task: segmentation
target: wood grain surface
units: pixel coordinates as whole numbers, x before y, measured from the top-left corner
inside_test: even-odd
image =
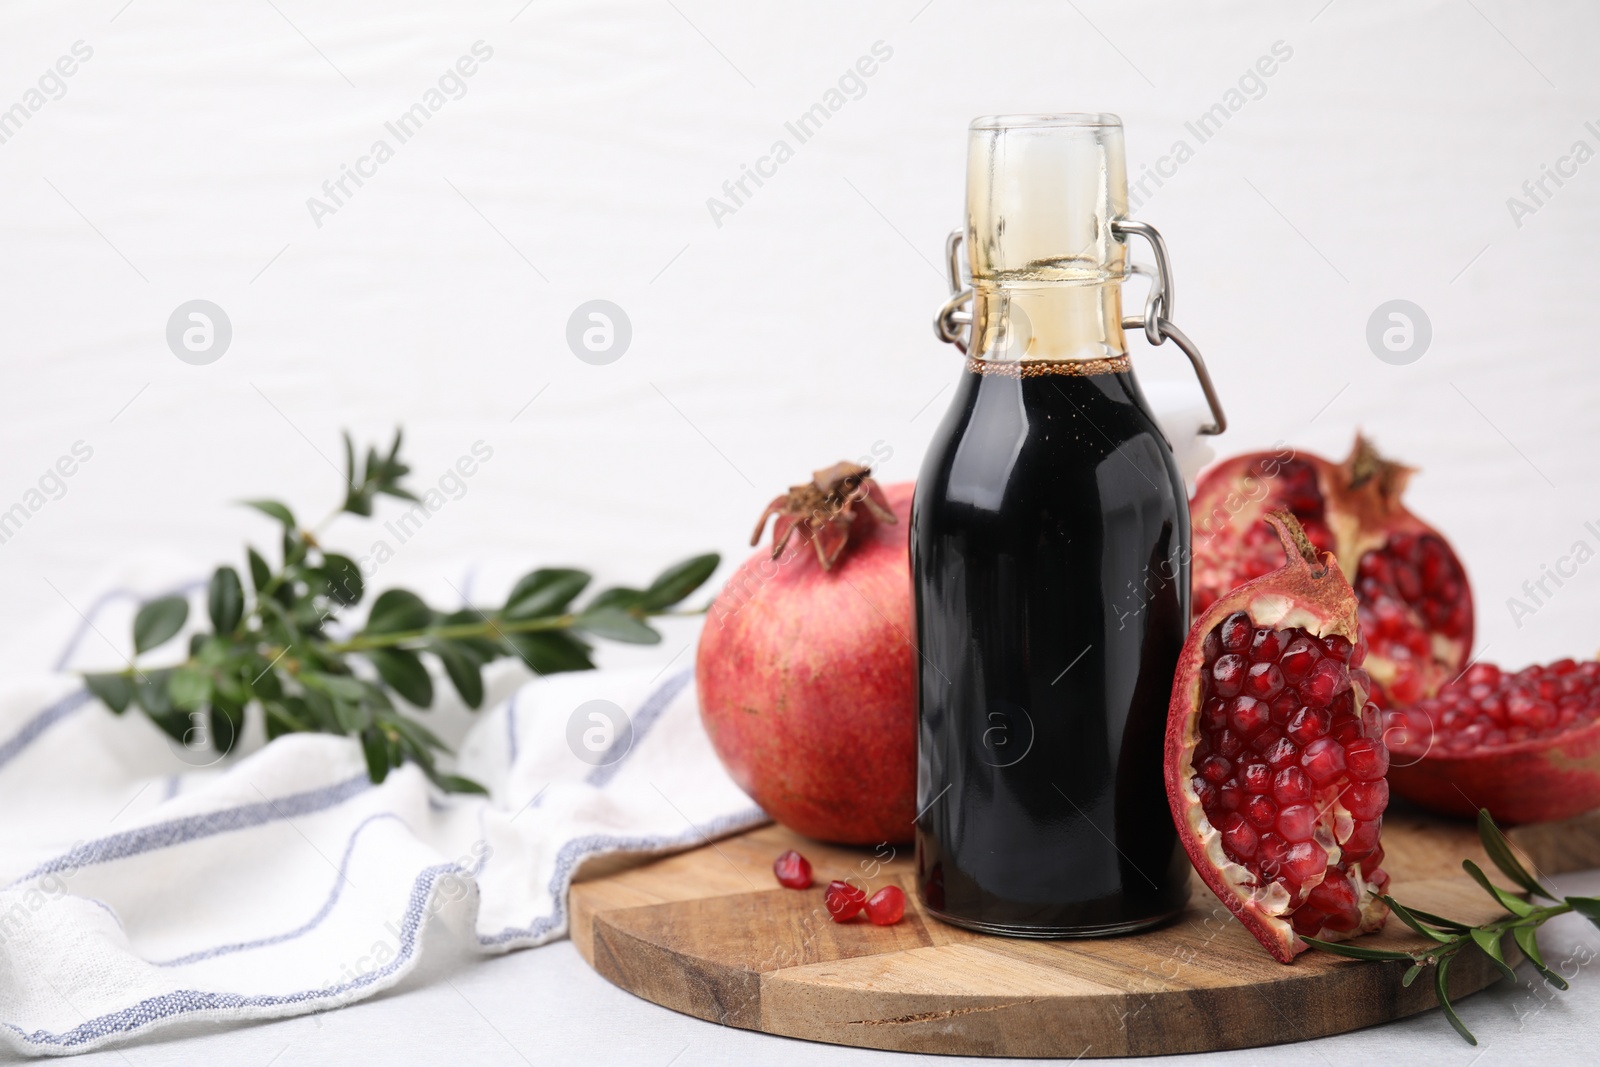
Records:
[[[571,893],[572,936],[583,956],[609,981],[650,1001],[709,1021],[819,1042],[929,1053],[1030,1057],[1102,1057],[1208,1051],[1304,1040],[1382,1023],[1434,1007],[1431,981],[1401,987],[1404,964],[1352,961],[1309,952],[1287,967],[1274,961],[1196,878],[1191,903],[1179,921],[1160,929],[1118,938],[1070,941],[1026,941],[982,935],[943,924],[920,910],[913,889],[910,851],[850,849],[819,844],[770,825],[667,858],[578,881]],[[1384,843],[1395,896],[1422,909],[1477,923],[1500,911],[1460,869],[1461,859],[1472,858],[1491,871],[1472,827],[1394,810],[1386,820]],[[1509,834],[1534,868],[1548,875],[1600,866],[1599,812],[1563,823],[1516,828]],[[850,875],[873,889],[895,881],[908,892],[907,915],[894,927],[832,923],[823,907],[823,884]],[[812,861],[818,884],[805,892],[777,887],[770,868],[775,856],[794,846]],[[1458,957],[1450,976],[1455,996],[1487,986],[1496,975],[1480,953]],[[1394,920],[1363,944],[1410,950],[1422,941]]]

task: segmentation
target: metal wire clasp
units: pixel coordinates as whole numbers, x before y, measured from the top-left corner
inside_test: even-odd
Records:
[[[1196,374],[1214,421],[1199,428],[1201,435],[1217,435],[1225,432],[1227,420],[1201,353],[1191,340],[1173,323],[1174,287],[1166,246],[1158,230],[1148,223],[1127,219],[1111,221],[1112,237],[1124,244],[1130,236],[1142,237],[1150,244],[1155,261],[1154,268],[1131,264],[1126,273],[1149,276],[1151,280],[1143,315],[1125,317],[1120,325],[1126,330],[1141,329],[1151,346],[1159,346],[1170,338],[1188,358]],[[934,325],[937,336],[966,354],[972,319],[970,305],[973,295],[972,287],[962,284],[959,251],[963,240],[962,230],[955,230],[946,239],[947,270],[951,296],[938,311]]]

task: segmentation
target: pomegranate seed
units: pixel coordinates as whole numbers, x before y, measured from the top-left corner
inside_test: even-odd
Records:
[[[797,851],[791,849],[781,854],[773,863],[774,873],[780,885],[793,889],[804,889],[813,885],[813,873],[811,865],[807,859]]]
[[[1353,885],[1343,873],[1335,870],[1327,872],[1322,882],[1311,890],[1307,899],[1308,904],[1330,914],[1336,914],[1358,908],[1359,901]]]
[[[1349,682],[1348,672],[1337,660],[1323,659],[1316,663],[1298,687],[1302,698],[1308,706],[1327,707]]]
[[[1256,663],[1251,665],[1246,674],[1242,687],[1244,693],[1261,701],[1269,701],[1283,690],[1285,683],[1284,677],[1278,666],[1272,663]]]
[[[1270,750],[1283,736],[1281,732],[1274,727],[1269,726],[1256,736],[1250,743],[1250,749],[1259,754],[1263,754]]]
[[[1250,650],[1250,658],[1256,662],[1276,662],[1287,646],[1289,639],[1288,631],[1279,630],[1261,629],[1256,631]]]
[[[1204,732],[1213,733],[1222,729],[1227,725],[1228,717],[1227,702],[1220,698],[1212,698],[1206,702],[1201,714],[1201,727]]]
[[[1275,824],[1278,816],[1277,806],[1271,799],[1264,795],[1253,795],[1247,799],[1244,809],[1244,816],[1255,826],[1264,830],[1272,828]]]
[[[1228,712],[1228,721],[1232,727],[1241,737],[1248,738],[1253,737],[1270,723],[1270,710],[1267,704],[1256,698],[1241,695],[1233,698],[1227,702]]]
[[[1319,738],[1326,736],[1331,726],[1331,714],[1324,709],[1304,707],[1290,720],[1285,735],[1300,745],[1307,745]]]
[[[1380,817],[1385,809],[1389,798],[1389,787],[1387,781],[1380,779],[1375,781],[1357,782],[1346,788],[1341,798],[1345,807],[1355,819],[1370,820]]]
[[[1276,827],[1280,835],[1286,840],[1292,842],[1301,842],[1310,840],[1317,821],[1317,811],[1310,804],[1297,804],[1283,808],[1278,814]]]
[[[1321,910],[1307,905],[1303,905],[1291,915],[1291,923],[1295,931],[1303,936],[1313,937],[1320,934],[1327,917]]]
[[[1212,672],[1215,694],[1225,698],[1236,696],[1240,692],[1246,669],[1246,661],[1239,655],[1231,653],[1219,657],[1212,668]]]
[[[1209,813],[1215,809],[1219,798],[1217,788],[1197,774],[1191,780],[1191,785],[1203,809]]]
[[[1330,634],[1322,638],[1323,646],[1328,656],[1346,664],[1350,662],[1354,648],[1353,642],[1339,634]]]
[[[1293,844],[1288,847],[1281,865],[1284,878],[1298,886],[1314,881],[1326,871],[1328,856],[1322,848],[1313,842],[1306,841]]]
[[[1301,749],[1292,741],[1286,737],[1280,739],[1268,750],[1263,755],[1269,765],[1277,771],[1291,765],[1301,758]]]
[[[1275,799],[1281,804],[1289,805],[1309,800],[1312,795],[1312,784],[1305,772],[1297,767],[1287,767],[1275,774],[1272,791]]]
[[[1219,630],[1214,630],[1204,638],[1203,647],[1204,662],[1209,665],[1214,663],[1222,651],[1221,640]]]
[[[1363,730],[1361,722],[1355,719],[1346,718],[1336,723],[1331,733],[1331,737],[1341,745],[1345,745],[1363,736]]]
[[[1261,859],[1261,870],[1269,877],[1276,877],[1281,874],[1283,862],[1288,852],[1289,844],[1273,831],[1260,835],[1259,848]]]
[[[1236,860],[1241,861],[1248,860],[1256,854],[1259,843],[1258,833],[1243,816],[1235,812],[1227,816],[1222,823],[1221,832],[1224,849]]]
[[[1244,742],[1237,734],[1230,730],[1225,729],[1216,737],[1216,747],[1219,754],[1228,759],[1233,759],[1244,749]]]
[[[1220,810],[1231,812],[1238,811],[1244,804],[1246,795],[1243,790],[1232,784],[1221,787],[1218,791],[1218,806]]]
[[[1240,775],[1240,781],[1248,794],[1266,794],[1272,789],[1273,773],[1266,763],[1255,762],[1245,765]]]
[[[1217,628],[1223,649],[1230,653],[1240,653],[1246,651],[1253,641],[1255,629],[1248,615],[1241,611],[1229,615]]]
[[[1232,774],[1232,764],[1230,760],[1220,755],[1212,755],[1205,759],[1199,769],[1201,776],[1213,784],[1219,786],[1228,781]]]
[[[1321,648],[1309,638],[1303,637],[1292,641],[1278,663],[1288,685],[1298,685],[1322,657]]]
[[[1286,689],[1271,701],[1270,710],[1270,718],[1273,723],[1281,726],[1287,724],[1299,708],[1300,704],[1298,693],[1291,689]]]
[[[1351,741],[1345,745],[1345,762],[1349,775],[1359,781],[1370,781],[1382,779],[1387,773],[1389,765],[1389,754],[1382,741],[1368,739],[1363,737]]]
[[[1380,817],[1372,820],[1356,820],[1350,836],[1343,844],[1344,851],[1353,862],[1365,857],[1378,847],[1382,821]]]
[[[866,902],[866,895],[864,891],[843,881],[835,880],[830,882],[825,892],[825,906],[833,921],[842,923],[852,919],[863,910]]]
[[[885,926],[897,924],[905,914],[906,898],[902,889],[895,885],[888,885],[877,891],[866,901],[865,908],[869,921],[874,925]]]
[[[1306,772],[1315,784],[1322,785],[1327,784],[1344,772],[1346,765],[1344,748],[1331,738],[1322,738],[1307,745],[1301,758],[1301,763]]]

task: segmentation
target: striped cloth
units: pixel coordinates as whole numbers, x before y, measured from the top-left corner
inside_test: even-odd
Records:
[[[73,1054],[188,1020],[249,1020],[325,1010],[373,995],[403,979],[432,938],[454,938],[483,954],[540,945],[567,933],[566,892],[578,867],[594,856],[679,850],[765,821],[720,767],[698,722],[691,670],[600,671],[534,680],[473,721],[460,746],[459,771],[488,786],[490,797],[442,795],[411,765],[372,786],[355,742],[325,735],[289,735],[230,763],[170,773],[175,752],[137,713],[114,718],[65,673],[13,684],[0,697],[0,1044],[28,1054]]]

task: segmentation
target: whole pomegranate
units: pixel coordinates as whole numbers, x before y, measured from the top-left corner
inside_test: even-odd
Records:
[[[1400,499],[1413,470],[1385,459],[1359,434],[1349,457],[1341,464],[1290,450],[1242,455],[1215,465],[1200,478],[1192,503],[1194,610],[1201,613],[1231,589],[1274,568],[1280,555],[1276,542],[1260,519],[1270,510],[1283,507],[1294,514],[1319,552],[1333,552],[1359,599],[1361,627],[1370,645],[1366,667],[1374,684],[1374,698],[1385,708],[1406,705],[1434,694],[1467,664],[1473,639],[1473,602],[1465,570],[1445,537],[1407,510]]]
[[[1389,762],[1380,710],[1369,700],[1356,597],[1330,557],[1320,557],[1292,515],[1279,510],[1266,516],[1288,557],[1285,564],[1224,594],[1197,620],[1181,653],[1170,704],[1165,759],[1168,799],[1183,845],[1206,884],[1275,957],[1286,964],[1307,947],[1300,935],[1338,941],[1381,927],[1388,911],[1379,897],[1387,887],[1380,836],[1388,792],[1385,776]]]
[[[855,844],[898,842],[910,838],[915,811],[916,725],[912,604],[908,543],[912,483],[878,487],[866,467],[839,463],[773,501],[762,516],[751,542],[758,543],[769,516],[776,515],[772,550],[756,553],[733,575],[712,606],[699,644],[696,673],[702,719],[715,749],[736,782],[775,819],[802,834],[825,841]]]
[[[1600,806],[1600,662],[1565,659],[1513,673],[1479,662],[1435,697],[1387,714],[1387,739],[1395,754],[1390,776],[1395,792],[1420,805],[1442,813],[1471,818],[1482,806],[1501,824],[1567,819]]]

